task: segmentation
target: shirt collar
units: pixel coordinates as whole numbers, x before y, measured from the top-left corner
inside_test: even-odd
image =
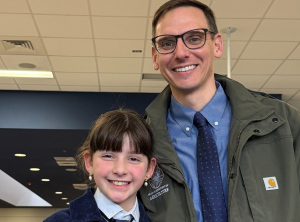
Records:
[[[209,102],[200,112],[207,120],[212,127],[216,130],[218,130],[218,125],[223,115],[226,106],[228,102],[228,99],[220,83],[216,81],[215,82],[217,89],[215,94],[211,100]],[[193,127],[193,121],[196,111],[187,107],[184,106],[177,101],[175,99],[171,94],[170,112],[172,116],[174,119],[185,133],[188,136],[190,136],[192,125]]]
[[[121,207],[117,204],[108,199],[101,191],[100,191],[98,187],[94,195],[95,200],[99,209],[105,214],[107,218],[111,219],[111,218],[123,220],[130,220],[132,215],[134,219],[134,221],[139,221],[140,216],[137,198],[136,199],[135,203],[131,210],[127,212]]]

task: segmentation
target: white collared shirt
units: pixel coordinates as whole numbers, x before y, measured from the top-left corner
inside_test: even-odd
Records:
[[[131,214],[134,218],[133,222],[138,222],[140,217],[139,208],[137,198],[136,199],[135,203],[131,210],[127,212],[121,207],[117,204],[108,199],[105,195],[101,193],[101,192],[98,187],[94,195],[95,200],[99,209],[105,214],[107,218],[111,219],[112,218],[122,220],[126,220],[130,221],[131,219]]]

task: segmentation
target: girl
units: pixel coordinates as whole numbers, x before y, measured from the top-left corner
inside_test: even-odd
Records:
[[[84,144],[78,151],[77,160],[79,164],[89,175],[89,180],[95,183],[95,188],[88,188],[84,195],[70,202],[69,209],[64,209],[55,213],[44,221],[47,222],[88,221],[111,222],[115,221],[150,222],[146,214],[143,206],[138,200],[136,196],[138,191],[143,184],[147,187],[147,181],[152,175],[157,162],[153,157],[153,135],[150,128],[142,117],[134,111],[128,110],[115,110],[103,114],[95,123],[93,128]]]

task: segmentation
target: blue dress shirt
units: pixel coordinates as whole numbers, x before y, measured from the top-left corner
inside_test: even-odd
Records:
[[[182,105],[178,102],[175,99],[172,94],[170,107],[168,110],[167,120],[166,120],[169,132],[183,169],[185,177],[191,191],[194,205],[198,222],[202,222],[203,220],[201,206],[201,202],[198,182],[197,171],[196,146],[198,130],[193,124],[193,120],[196,110],[191,109]],[[211,100],[200,112],[207,120],[217,147],[219,158],[220,167],[225,198],[226,205],[228,208],[228,197],[227,174],[227,153],[231,114],[231,108],[230,103],[221,85],[216,81],[217,90],[214,96]]]

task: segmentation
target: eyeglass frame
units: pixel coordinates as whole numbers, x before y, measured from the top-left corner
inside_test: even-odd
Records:
[[[186,32],[182,34],[178,35],[167,35],[169,34],[164,35],[160,35],[153,38],[151,40],[154,45],[157,52],[161,54],[169,54],[174,52],[177,46],[178,38],[181,38],[183,43],[184,43],[185,46],[189,49],[198,49],[204,46],[206,42],[206,37],[207,37],[206,33],[209,32],[215,34],[216,34],[216,33],[208,29],[200,28],[198,29],[193,29]],[[200,30],[204,31],[205,35],[205,39],[203,45],[199,47],[195,48],[189,48],[186,44],[183,38],[183,36],[187,33],[191,31],[195,31],[196,30]],[[167,53],[163,53],[158,50],[156,44],[155,45],[156,38],[160,37],[162,36],[171,36],[175,37],[176,41],[176,44],[173,50],[173,51]]]

